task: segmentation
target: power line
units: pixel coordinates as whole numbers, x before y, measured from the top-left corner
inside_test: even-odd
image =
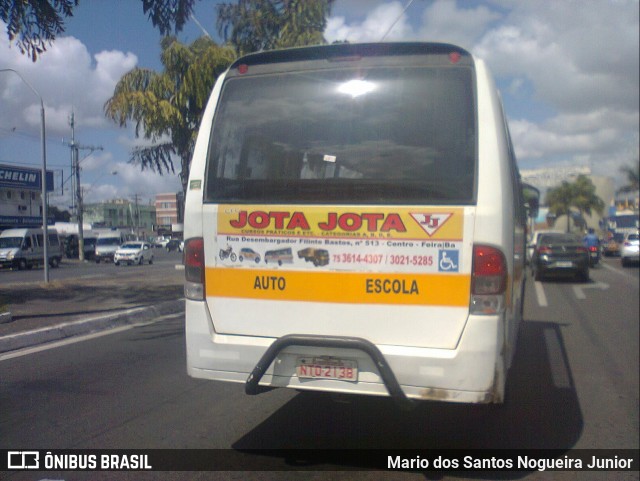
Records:
[[[409,1],[401,13],[392,24],[387,31],[382,37],[379,42],[382,42],[392,30],[400,19],[411,5],[412,4],[414,0],[409,0]]]

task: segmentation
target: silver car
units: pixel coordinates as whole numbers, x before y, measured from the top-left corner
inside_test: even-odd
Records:
[[[640,248],[639,233],[627,233],[625,236],[620,249],[621,262],[622,266],[626,266],[633,262],[634,263],[638,263],[640,260],[639,252]]]
[[[136,241],[131,241],[123,244],[118,248],[114,255],[114,263],[117,267],[121,263],[126,263],[129,265],[134,264],[138,264],[142,265],[146,260],[150,264],[152,264],[154,258],[153,251],[150,244],[146,242]]]

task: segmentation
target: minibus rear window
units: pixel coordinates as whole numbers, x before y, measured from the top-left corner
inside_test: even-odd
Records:
[[[290,72],[230,78],[225,82],[214,121],[209,149],[205,198],[206,202],[287,203],[346,203],[395,204],[446,203],[469,204],[474,200],[477,130],[476,125],[473,69],[468,66],[395,67],[349,68]]]

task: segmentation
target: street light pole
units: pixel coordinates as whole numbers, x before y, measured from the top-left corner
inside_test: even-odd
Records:
[[[0,72],[13,72],[23,81],[40,100],[41,112],[41,149],[42,163],[41,184],[42,208],[43,250],[44,282],[49,283],[48,244],[48,238],[47,219],[48,211],[46,177],[46,148],[45,125],[45,112],[43,100],[41,96],[35,88],[17,71],[13,69],[0,69]]]

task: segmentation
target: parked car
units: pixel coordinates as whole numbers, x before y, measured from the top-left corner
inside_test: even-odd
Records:
[[[535,280],[539,281],[544,279],[548,274],[571,275],[578,277],[585,282],[589,280],[589,254],[588,249],[584,246],[581,238],[574,234],[556,233],[547,233],[540,236],[534,250],[532,261],[532,270]]]
[[[621,261],[622,266],[626,267],[628,265],[633,262],[637,264],[640,260],[639,253],[640,246],[639,233],[629,233],[625,235],[620,251]]]
[[[245,260],[252,260],[259,264],[260,260],[260,255],[253,250],[249,248],[241,248],[240,251],[239,255],[239,259],[242,263]]]
[[[150,244],[146,242],[136,241],[131,241],[125,243],[118,248],[114,255],[114,263],[117,267],[121,263],[126,263],[129,265],[134,264],[138,264],[142,265],[146,260],[150,264],[152,264],[154,258],[153,251]]]
[[[176,239],[172,239],[167,243],[165,247],[168,252],[175,251],[182,252],[182,243],[180,240]]]
[[[604,243],[603,254],[606,256],[620,256],[620,246],[624,239],[624,233],[615,233]]]
[[[540,235],[549,233],[549,231],[540,230],[533,232],[531,239],[527,245],[526,259],[527,263],[531,263],[536,245]]]

